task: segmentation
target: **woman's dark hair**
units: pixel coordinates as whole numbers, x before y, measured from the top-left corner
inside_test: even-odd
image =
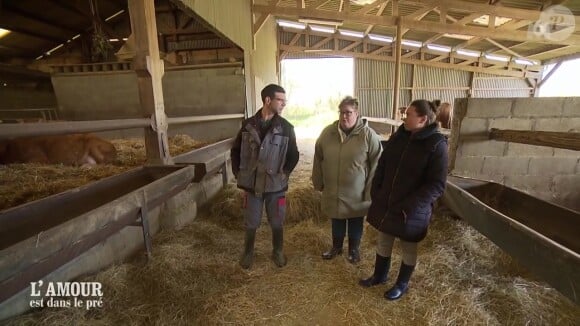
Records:
[[[433,123],[436,121],[437,107],[434,102],[440,102],[440,100],[436,100],[432,102],[428,101],[424,99],[415,100],[409,105],[414,107],[416,111],[419,116],[428,116],[427,126]]]

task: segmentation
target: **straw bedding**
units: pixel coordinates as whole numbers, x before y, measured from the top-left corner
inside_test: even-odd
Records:
[[[121,173],[128,170],[145,164],[146,160],[144,143],[143,139],[130,139],[126,140],[113,140],[112,142],[116,147],[118,154],[117,160],[114,164],[98,165],[89,168],[58,165],[23,164],[0,165],[0,210],[6,209],[84,185],[103,178]],[[169,150],[172,155],[178,155],[206,145],[206,143],[195,140],[186,135],[178,135],[169,138]]]
[[[397,302],[387,302],[381,295],[394,282],[400,261],[400,247],[396,245],[388,285],[363,290],[357,283],[358,279],[370,275],[374,262],[374,242],[376,235],[370,227],[366,227],[362,247],[362,262],[356,266],[349,264],[343,256],[325,262],[319,257],[330,243],[330,222],[321,215],[317,194],[308,181],[309,160],[303,160],[292,180],[288,196],[289,209],[285,235],[285,251],[289,259],[287,267],[277,268],[269,258],[271,250],[271,238],[268,226],[264,223],[258,231],[254,267],[247,272],[236,264],[243,245],[243,222],[240,210],[240,192],[231,184],[202,210],[194,222],[180,231],[162,232],[155,237],[152,261],[145,262],[141,255],[130,262],[110,268],[85,280],[103,282],[105,307],[87,312],[79,309],[46,309],[14,319],[9,324],[38,324],[47,325],[80,324],[113,325],[119,324],[200,325],[464,325],[576,325],[580,319],[580,309],[556,291],[530,275],[510,257],[464,222],[444,215],[435,216],[427,238],[420,244],[419,263],[411,281],[409,293]]]

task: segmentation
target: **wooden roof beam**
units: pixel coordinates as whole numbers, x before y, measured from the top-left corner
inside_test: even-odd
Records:
[[[11,24],[6,22],[0,14],[0,28],[8,30],[12,32],[25,35],[36,38],[40,40],[48,41],[52,43],[58,44],[63,43],[63,41],[66,37],[61,38],[41,32],[40,33],[34,30],[28,28],[24,28],[20,26]]]
[[[71,26],[66,26],[58,22],[49,21],[42,17],[38,15],[23,11],[17,7],[7,6],[5,2],[2,7],[2,13],[11,15],[26,19],[28,23],[33,22],[37,22],[42,24],[46,26],[51,26],[62,31],[62,32],[79,34],[80,31],[70,27]]]
[[[447,8],[447,10],[452,9],[455,11],[475,13],[479,13],[482,15],[493,15],[497,17],[502,17],[522,20],[537,21],[540,17],[541,11],[506,7],[471,2],[458,0],[441,0],[439,3],[441,7]],[[411,0],[404,3],[423,4],[431,3],[431,0]],[[580,17],[575,17],[576,26],[580,25]]]
[[[533,72],[510,70],[505,70],[487,69],[482,67],[465,65],[458,65],[449,63],[424,61],[417,59],[405,58],[401,58],[401,63],[413,64],[433,67],[482,73],[521,78],[528,77],[537,78],[537,73]],[[395,62],[395,58],[391,56],[379,55],[375,55],[368,53],[364,53],[348,51],[333,50],[324,53],[330,55],[345,56],[350,57],[377,60],[382,61]],[[280,44],[279,49],[284,52],[296,52],[301,53],[307,48],[305,47]]]
[[[78,14],[92,21],[93,17],[91,13],[87,9],[83,7],[77,2],[73,1],[51,0],[53,2],[57,4],[61,7]],[[99,22],[100,26],[105,30],[103,31],[111,37],[120,39],[124,36],[119,35],[108,23],[101,19]],[[92,30],[92,24],[90,28]],[[127,12],[127,10],[124,11]]]
[[[390,0],[377,0],[372,3],[365,5],[357,12],[363,14],[367,14],[374,9],[378,7],[379,7],[380,14],[377,14],[377,16],[380,16],[386,7],[386,6],[389,1]]]
[[[388,1],[384,1],[380,6],[375,16],[382,16],[382,14],[386,8]],[[365,35],[370,33],[374,27],[376,25],[371,25],[373,24],[369,25],[365,31]]]
[[[565,40],[557,41],[548,40],[538,37],[533,40],[527,31],[519,31],[503,30],[499,34],[495,28],[484,28],[451,24],[446,24],[430,22],[416,21],[411,20],[401,17],[403,27],[427,32],[459,34],[516,41],[532,41],[542,43],[572,45],[580,44],[580,35],[572,35]],[[255,13],[268,13],[275,16],[308,17],[331,20],[346,21],[356,23],[377,25],[391,27],[396,27],[396,18],[391,16],[377,16],[346,12],[334,12],[309,8],[305,9],[288,7],[274,7],[263,5],[254,5],[253,8]]]
[[[313,9],[317,9],[323,5],[330,1],[331,0],[320,0],[316,2],[309,6],[307,7]]]

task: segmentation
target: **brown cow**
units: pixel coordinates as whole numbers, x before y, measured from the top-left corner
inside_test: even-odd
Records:
[[[404,115],[406,111],[407,107],[399,107],[397,110],[395,118],[395,120],[400,121],[402,121]]]
[[[442,128],[450,129],[451,128],[452,116],[452,108],[450,103],[445,102],[440,104],[437,110],[437,114],[436,119],[440,124]]]
[[[117,153],[113,144],[92,134],[72,134],[66,135],[27,137],[0,141],[0,164],[23,163],[60,164],[77,166],[112,163],[116,158]]]

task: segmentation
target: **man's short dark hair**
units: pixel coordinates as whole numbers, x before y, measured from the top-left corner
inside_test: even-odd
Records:
[[[266,97],[269,97],[270,99],[274,99],[275,95],[275,93],[285,93],[285,92],[284,88],[276,84],[270,84],[263,88],[261,92],[261,96],[263,104],[265,101]]]

